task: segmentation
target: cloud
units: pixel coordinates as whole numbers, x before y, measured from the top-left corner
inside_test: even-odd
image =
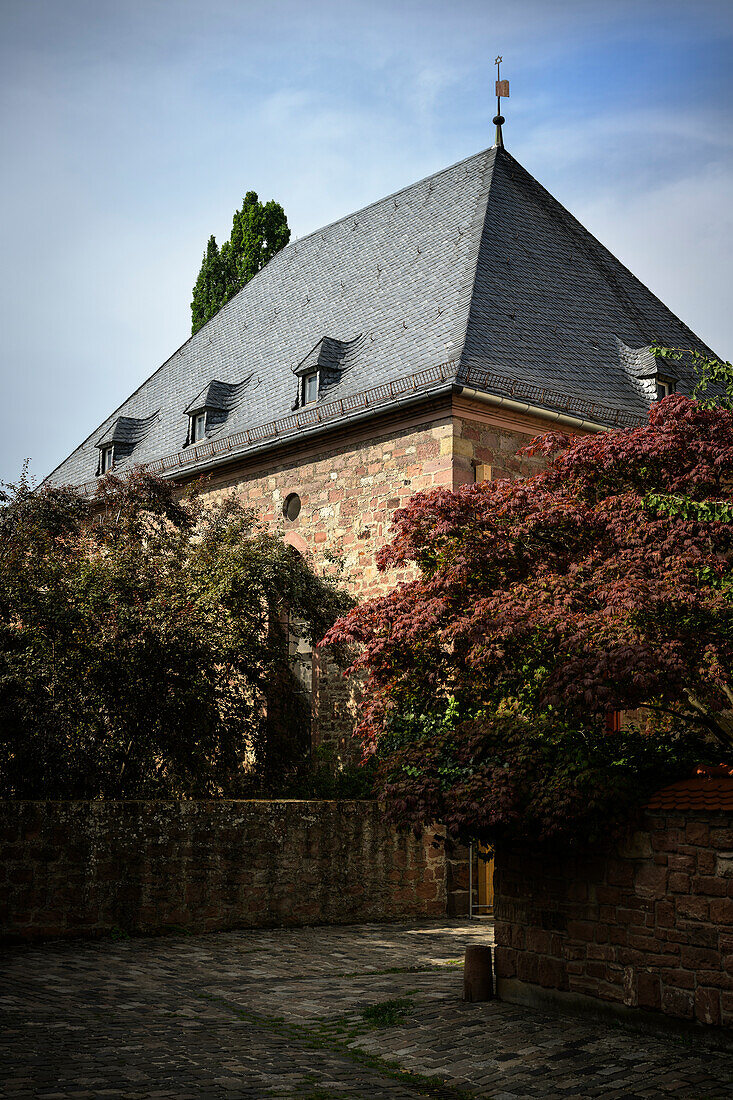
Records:
[[[579,205],[574,213],[608,248],[718,354],[727,359],[733,359],[733,330],[730,317],[730,288],[733,284],[733,209],[729,200],[733,192],[733,168],[713,165],[684,178],[663,183],[656,187],[630,196],[620,193],[599,195]]]
[[[228,236],[232,211],[248,188],[283,202],[295,234],[300,236],[491,143],[493,56],[502,51],[512,88],[506,131],[508,146],[527,168],[714,347],[730,356],[733,327],[724,287],[730,284],[733,99],[730,82],[733,11],[729,2],[657,0],[536,0],[509,4],[495,0],[273,0],[263,6],[234,0],[210,0],[204,19],[199,0],[5,0],[0,60],[0,122],[5,159],[0,188],[0,245],[6,262],[0,276],[5,392],[15,414],[0,440],[0,474],[12,475],[29,453],[39,474],[47,472],[172,352],[188,335],[190,291],[208,235]]]

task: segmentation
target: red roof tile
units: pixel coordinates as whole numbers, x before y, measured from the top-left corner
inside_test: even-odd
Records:
[[[655,811],[682,811],[695,810],[733,813],[733,767],[726,765],[717,766],[699,766],[695,775],[671,785],[657,792],[648,803],[648,809]]]

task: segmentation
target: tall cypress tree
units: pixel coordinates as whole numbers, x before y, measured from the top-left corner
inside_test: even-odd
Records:
[[[199,274],[193,289],[192,309],[192,333],[196,332],[279,251],[290,241],[290,231],[285,213],[281,205],[273,200],[263,204],[259,200],[256,192],[250,191],[244,197],[241,208],[234,213],[230,238],[219,250],[214,236],[210,237]]]
[[[209,239],[198,276],[194,285],[191,305],[192,317],[192,333],[194,333],[220,309],[230,297],[230,282],[227,259],[219,250],[215,237],[212,235]]]

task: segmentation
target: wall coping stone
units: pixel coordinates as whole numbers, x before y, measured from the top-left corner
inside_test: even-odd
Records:
[[[727,765],[721,765],[713,767],[699,766],[695,775],[672,784],[655,793],[647,805],[648,810],[654,812],[670,810],[675,811],[687,811],[698,810],[710,812],[733,812],[733,768]]]

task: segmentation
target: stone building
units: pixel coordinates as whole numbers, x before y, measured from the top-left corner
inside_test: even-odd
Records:
[[[709,351],[693,333],[591,235],[500,145],[494,146],[288,245],[212,319],[192,336],[49,476],[53,484],[92,485],[101,472],[141,466],[182,483],[206,475],[208,493],[235,491],[317,567],[325,567],[333,554],[343,561],[345,580],[359,598],[401,579],[399,574],[379,576],[374,554],[388,536],[391,514],[417,490],[530,472],[515,452],[527,439],[556,426],[571,432],[593,432],[636,424],[656,398],[676,388],[688,393],[691,379],[650,354],[652,342]],[[313,691],[313,741],[341,742],[350,725],[349,702],[341,685],[305,660]]]

